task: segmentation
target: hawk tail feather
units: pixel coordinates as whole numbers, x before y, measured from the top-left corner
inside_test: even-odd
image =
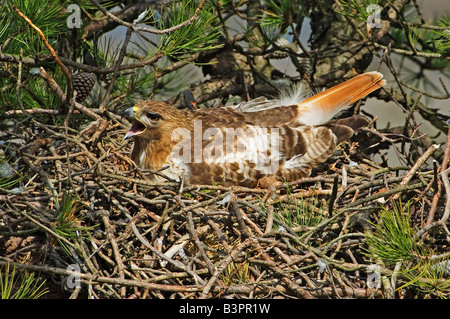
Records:
[[[318,125],[323,124],[332,119],[335,115],[349,106],[353,103],[363,98],[372,92],[382,87],[386,84],[382,74],[378,72],[368,72],[357,76],[315,95],[305,100],[298,104],[299,115],[298,120],[304,124],[311,125]]]

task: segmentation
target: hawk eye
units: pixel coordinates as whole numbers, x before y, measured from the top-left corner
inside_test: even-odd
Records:
[[[160,119],[161,119],[161,115],[157,113],[151,112],[147,112],[146,114],[147,118],[151,120],[152,121],[156,121]]]

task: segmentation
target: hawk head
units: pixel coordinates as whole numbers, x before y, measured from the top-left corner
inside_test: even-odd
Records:
[[[124,111],[122,115],[130,117],[135,120],[129,131],[125,135],[124,140],[134,136],[140,139],[152,140],[159,139],[165,133],[170,134],[175,128],[189,126],[188,115],[186,111],[177,109],[163,102],[149,100],[147,101],[140,101],[134,106]]]

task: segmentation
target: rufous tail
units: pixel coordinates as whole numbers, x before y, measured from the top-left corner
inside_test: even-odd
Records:
[[[372,92],[382,87],[386,84],[382,74],[378,72],[368,72],[354,77],[344,82],[313,96],[298,104],[300,117],[297,119],[301,122],[308,125],[316,125],[323,124],[332,119],[335,115],[355,102],[363,98]]]

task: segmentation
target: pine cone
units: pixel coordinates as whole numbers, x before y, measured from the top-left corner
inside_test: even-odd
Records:
[[[73,87],[77,94],[76,97],[76,101],[79,103],[85,100],[88,95],[91,91],[95,84],[97,79],[95,74],[86,72],[82,72],[75,75],[74,74],[73,81]]]

